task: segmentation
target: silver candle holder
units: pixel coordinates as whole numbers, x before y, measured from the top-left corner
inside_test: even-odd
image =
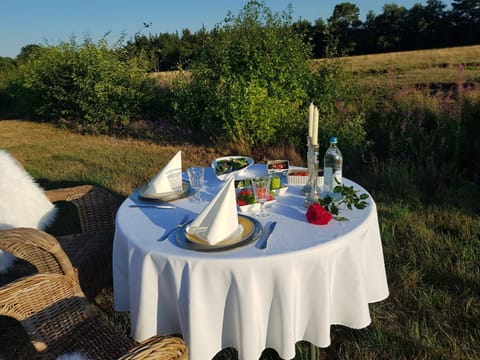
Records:
[[[310,194],[312,182],[312,178],[317,176],[315,173],[315,164],[318,158],[318,145],[317,148],[317,155],[311,141],[311,137],[309,135],[307,138],[307,167],[308,173],[307,180],[305,184],[302,188],[301,193],[306,196]],[[318,163],[317,165],[317,175],[318,173]]]

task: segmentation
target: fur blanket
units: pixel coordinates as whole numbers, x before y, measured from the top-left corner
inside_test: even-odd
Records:
[[[25,170],[22,165],[15,160],[8,152],[0,149],[0,229],[7,229],[15,227],[27,227],[40,229],[44,229],[54,220],[56,213],[56,209],[52,203],[48,200],[43,191]],[[0,250],[0,272],[5,272],[14,260],[12,256]]]

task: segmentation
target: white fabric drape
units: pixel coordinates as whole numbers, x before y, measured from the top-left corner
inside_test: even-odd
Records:
[[[240,359],[257,359],[265,348],[274,348],[282,358],[294,358],[296,341],[305,340],[323,348],[330,344],[330,324],[340,324],[353,328],[364,328],[371,322],[368,304],[386,299],[388,291],[376,206],[372,198],[367,209],[342,212],[350,221],[339,222],[333,220],[326,226],[311,225],[306,221],[300,187],[293,186],[269,209],[271,216],[266,221],[276,220],[278,224],[270,239],[267,249],[261,250],[253,244],[229,251],[209,253],[186,250],[176,246],[174,234],[163,242],[155,241],[164,231],[178,223],[186,212],[195,217],[215,194],[222,184],[214,176],[212,171],[207,171],[203,197],[208,200],[196,205],[187,199],[175,201],[176,210],[164,210],[128,207],[137,201],[134,196],[127,198],[118,211],[113,257],[114,291],[115,309],[121,311],[130,311],[133,338],[142,340],[155,334],[181,332],[187,344],[191,360],[211,359],[222,348],[233,347],[238,350]],[[253,165],[251,172],[263,171],[262,165]],[[346,180],[346,184],[365,191],[358,185]]]

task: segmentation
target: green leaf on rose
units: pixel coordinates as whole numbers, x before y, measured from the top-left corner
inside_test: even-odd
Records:
[[[324,209],[330,212],[334,217],[338,221],[345,221],[349,219],[342,216],[338,216],[340,211],[340,207],[343,203],[347,209],[351,210],[355,207],[357,209],[363,209],[368,206],[368,202],[364,200],[369,199],[369,195],[365,193],[358,195],[359,190],[355,190],[352,186],[346,186],[342,184],[334,187],[333,192],[335,194],[339,194],[342,196],[333,196],[328,195],[320,199],[320,203]]]

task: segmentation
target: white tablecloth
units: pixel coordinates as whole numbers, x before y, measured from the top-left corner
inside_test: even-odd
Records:
[[[172,202],[178,209],[170,210],[128,207],[139,202],[135,196],[127,198],[117,213],[113,258],[114,292],[115,310],[130,311],[133,338],[140,341],[158,333],[183,333],[192,360],[210,359],[223,348],[234,347],[239,351],[239,359],[257,359],[265,348],[274,348],[283,359],[295,357],[295,342],[305,340],[319,347],[327,347],[330,343],[330,324],[340,324],[353,328],[367,327],[371,321],[368,304],[386,299],[388,292],[376,207],[372,198],[367,209],[341,212],[350,220],[341,222],[332,220],[328,225],[320,226],[307,223],[299,186],[290,186],[285,194],[269,209],[272,215],[261,222],[266,223],[276,220],[278,224],[269,241],[267,249],[261,251],[255,243],[229,251],[210,253],[187,250],[177,247],[174,233],[164,242],[156,242],[165,230],[177,224],[186,213],[195,216],[218,191],[222,183],[216,179],[211,169],[206,169],[206,180],[202,195],[205,201],[196,205],[187,198]],[[263,172],[266,166],[254,165],[249,174]],[[365,191],[358,185],[345,180],[346,184]]]

